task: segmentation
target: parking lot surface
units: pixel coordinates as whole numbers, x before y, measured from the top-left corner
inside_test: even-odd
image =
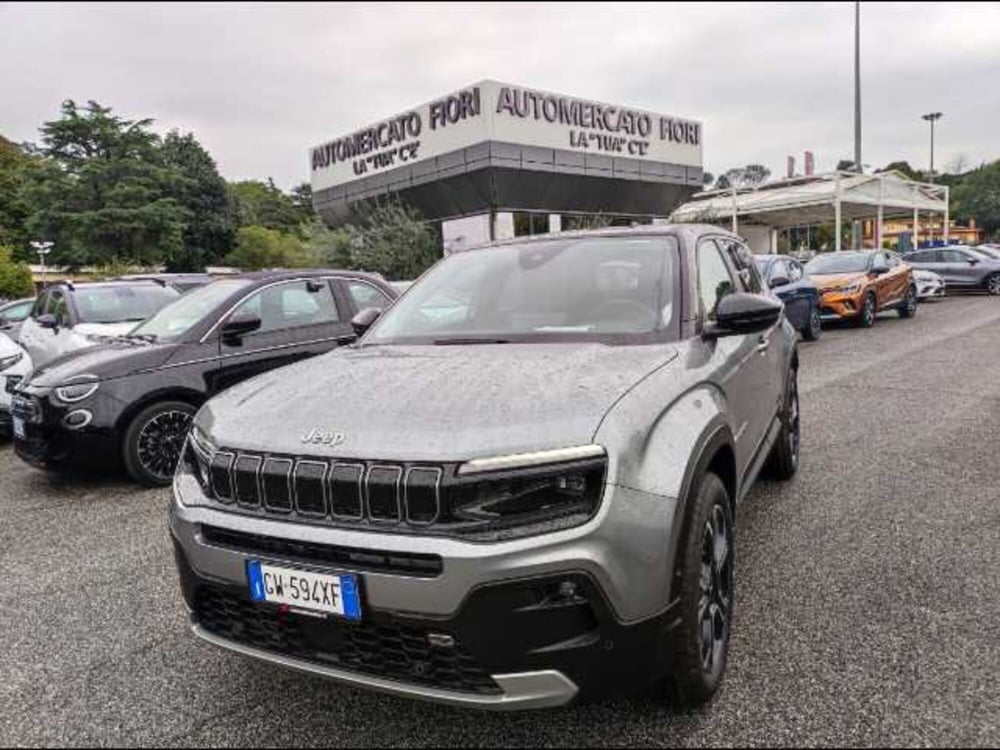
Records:
[[[619,700],[509,716],[465,711],[360,692],[243,659],[202,644],[190,634],[179,594],[166,524],[167,491],[140,490],[122,481],[49,477],[20,463],[9,446],[0,447],[0,738],[5,745],[504,745],[997,744],[1000,722],[1000,443],[1000,302],[986,297],[959,297],[921,306],[913,321],[883,314],[873,330],[831,329],[818,343],[801,345],[802,471],[790,484],[760,483],[740,509],[737,534],[737,612],[728,675],[716,700],[703,710],[682,712],[659,700]]]

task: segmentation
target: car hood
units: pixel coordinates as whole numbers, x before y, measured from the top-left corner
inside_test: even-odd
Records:
[[[676,348],[666,345],[616,347],[597,344],[509,344],[499,345],[347,348],[255,378],[211,400],[198,415],[197,424],[218,446],[279,453],[405,461],[444,461],[589,444],[608,409],[645,375],[677,358]],[[306,440],[313,430],[343,435],[341,443],[332,445]]]
[[[839,287],[862,279],[867,275],[863,272],[857,272],[853,273],[825,274],[810,275],[810,279],[817,287],[821,291]]]
[[[139,371],[156,368],[164,364],[175,349],[175,345],[165,344],[151,344],[139,341],[109,339],[98,345],[74,351],[49,361],[35,371],[31,380],[31,386],[45,388],[60,385],[75,376],[84,375],[96,375],[99,379],[104,380],[127,376]]]

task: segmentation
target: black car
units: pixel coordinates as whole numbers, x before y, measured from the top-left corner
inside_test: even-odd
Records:
[[[147,485],[169,484],[192,416],[206,399],[245,379],[330,350],[356,338],[350,319],[362,309],[387,307],[399,295],[384,280],[368,274],[323,270],[258,272],[221,280],[187,293],[124,336],[106,339],[102,344],[50,361],[19,387],[12,402],[16,454],[33,465],[50,468],[66,465],[108,468],[123,464],[134,479]]]
[[[787,317],[794,327],[801,332],[806,340],[815,341],[820,337],[822,331],[820,314],[818,305],[819,299],[818,289],[804,272],[802,265],[794,258],[782,255],[755,255],[754,260],[763,279],[772,292],[785,303]]]

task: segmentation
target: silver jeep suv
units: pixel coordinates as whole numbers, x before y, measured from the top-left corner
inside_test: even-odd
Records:
[[[779,301],[764,293],[750,254],[739,238],[715,227],[681,225],[559,234],[459,252],[440,261],[379,318],[375,309],[359,312],[354,325],[367,331],[356,345],[261,376],[210,400],[198,413],[176,476],[170,521],[183,593],[196,635],[223,648],[356,686],[465,706],[500,708],[554,707],[581,695],[638,691],[665,682],[683,702],[710,699],[724,672],[734,606],[734,526],[737,506],[762,470],[787,479],[797,470],[799,438],[796,338]]]

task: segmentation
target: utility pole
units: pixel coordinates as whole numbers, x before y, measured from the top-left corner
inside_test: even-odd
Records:
[[[854,170],[859,173],[863,172],[861,149],[861,100],[860,77],[860,0],[856,0],[855,5],[855,58],[854,62],[855,84],[854,131]],[[861,246],[861,238],[860,223],[857,219],[852,224],[852,247],[859,250]]]
[[[935,112],[922,115],[922,119],[930,122],[930,176],[929,181],[934,184],[934,123],[943,116],[941,112]]]

